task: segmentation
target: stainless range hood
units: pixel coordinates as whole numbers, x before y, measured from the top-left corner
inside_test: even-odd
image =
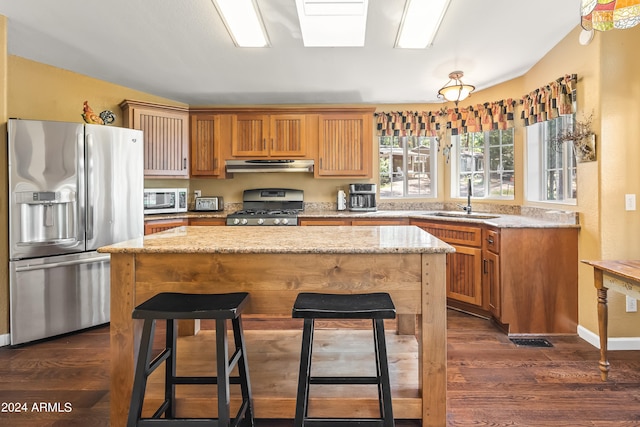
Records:
[[[226,172],[230,173],[265,172],[313,172],[314,168],[314,161],[306,159],[295,160],[291,159],[274,160],[274,159],[255,159],[251,160],[226,160]]]

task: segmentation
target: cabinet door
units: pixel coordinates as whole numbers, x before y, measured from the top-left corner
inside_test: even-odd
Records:
[[[483,300],[482,295],[482,249],[460,246],[454,246],[457,252],[447,254],[447,297],[459,301],[482,307]]]
[[[260,114],[248,114],[237,114],[232,121],[232,155],[238,157],[264,157],[268,156],[269,152],[267,141],[269,137],[269,116]]]
[[[146,235],[155,233],[177,227],[190,224],[187,219],[181,219],[179,220],[151,220],[145,221],[144,228],[144,234]]]
[[[306,155],[305,142],[306,129],[305,128],[306,124],[305,115],[295,114],[279,114],[270,116],[270,130],[269,153],[270,157],[302,157]]]
[[[221,135],[221,119],[219,115],[195,114],[191,116],[191,176],[219,176],[223,167],[220,155]]]
[[[134,108],[133,115],[133,128],[142,130],[144,134],[144,174],[148,177],[189,177],[189,168],[188,119],[188,112],[167,111],[162,109]]]
[[[500,320],[501,312],[501,300],[500,277],[499,255],[496,254],[489,251],[484,251],[483,254],[484,257],[483,262],[483,287],[489,291],[488,302],[489,310],[496,319]]]
[[[388,219],[381,218],[376,219],[353,219],[351,225],[356,226],[373,226],[396,225],[409,225],[409,220],[406,218],[386,218]]]
[[[336,219],[324,218],[316,218],[312,219],[311,218],[307,219],[299,219],[299,226],[351,226],[351,220],[347,219],[342,219],[334,218]]]
[[[189,220],[189,225],[192,226],[225,226],[226,224],[226,219],[224,218],[193,218]]]
[[[317,172],[317,177],[371,177],[372,163],[372,119],[370,114],[352,113],[342,113],[340,114],[321,114],[319,121],[318,163]]]

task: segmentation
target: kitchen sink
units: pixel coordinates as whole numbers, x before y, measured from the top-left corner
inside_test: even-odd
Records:
[[[470,213],[472,214],[461,212],[434,212],[429,215],[444,217],[457,218],[480,219],[487,219],[498,218],[500,215],[485,214],[481,213]]]

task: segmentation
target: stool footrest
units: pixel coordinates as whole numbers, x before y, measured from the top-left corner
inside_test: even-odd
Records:
[[[143,419],[139,420],[137,425],[140,427],[210,427],[215,427],[219,426],[218,419],[169,419],[159,418],[157,419]]]
[[[158,368],[166,359],[170,357],[172,353],[171,349],[167,348],[165,348],[160,354],[153,359],[147,368],[145,373],[147,377],[148,376]]]
[[[303,424],[304,426],[323,427],[353,427],[357,426],[378,427],[383,427],[383,419],[351,419],[323,418],[305,418]]]
[[[172,377],[172,383],[178,385],[205,385],[218,384],[218,377]],[[229,377],[229,384],[241,384],[241,377]]]
[[[333,384],[337,385],[350,384],[358,385],[379,384],[380,380],[378,377],[333,377],[328,376],[324,377],[309,377],[309,384]]]

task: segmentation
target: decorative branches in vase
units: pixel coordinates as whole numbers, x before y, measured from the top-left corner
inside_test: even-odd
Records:
[[[581,162],[596,161],[595,133],[591,129],[593,118],[593,113],[588,117],[584,121],[576,120],[575,124],[572,130],[569,130],[559,133],[556,137],[552,138],[552,143],[555,144],[557,150],[561,150],[562,146],[565,142],[571,142],[573,147],[577,162]]]

